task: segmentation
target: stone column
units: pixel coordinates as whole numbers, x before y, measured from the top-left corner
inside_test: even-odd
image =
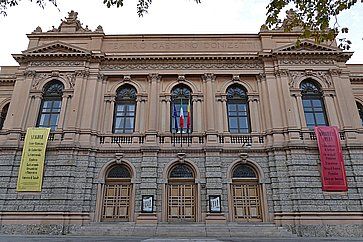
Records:
[[[160,96],[161,104],[161,115],[160,119],[161,119],[159,128],[163,134],[164,133],[169,132],[170,128],[170,107],[171,97],[169,94],[165,94]]]
[[[204,116],[205,120],[206,128],[205,127],[206,133],[207,145],[214,145],[218,143],[218,135],[217,135],[215,123],[216,123],[215,108],[216,106],[214,90],[215,79],[215,75],[210,73],[207,73],[202,76],[204,83],[206,98],[204,104],[205,111]]]
[[[145,108],[147,100],[147,97],[144,95],[143,94],[140,98],[140,103],[139,101],[140,106],[139,125],[139,132],[142,134],[144,134],[147,126],[146,122],[146,118],[147,114]]]
[[[302,120],[306,119],[304,118],[304,114],[302,109],[301,111],[302,102],[301,98],[301,94],[300,92],[291,93],[294,100],[293,105],[293,110],[295,118],[296,126],[297,124],[297,129],[301,129],[304,125],[302,124]]]
[[[206,96],[205,108],[206,112],[205,114],[206,120],[206,130],[209,131],[215,131],[215,115],[214,111],[215,103],[213,92],[213,86],[215,79],[215,75],[211,73],[207,73],[202,76],[202,77],[205,84]]]
[[[153,144],[157,142],[158,123],[159,107],[158,108],[159,102],[159,85],[161,77],[156,73],[153,73],[149,74],[149,103],[147,112],[148,116],[147,122],[148,121],[145,143],[148,144]]]
[[[223,133],[225,133],[229,132],[228,124],[228,120],[227,105],[227,99],[226,95],[223,95],[221,99],[222,110],[223,116]]]
[[[223,133],[224,131],[224,121],[226,115],[227,117],[227,113],[224,112],[223,109],[224,102],[223,101],[224,98],[223,97],[220,93],[219,95],[216,95],[217,105],[217,112],[219,117],[216,121],[217,125],[217,129],[218,133]]]
[[[148,131],[151,132],[156,132],[157,130],[158,111],[159,99],[158,87],[161,77],[156,73],[151,73],[153,74],[149,74],[150,89],[149,102],[149,108],[148,115],[149,113],[148,124]]]
[[[29,99],[29,106],[28,113],[26,117],[26,123],[25,128],[30,127],[35,127],[37,124],[37,122],[39,114],[42,98],[42,92],[37,90],[38,91],[32,91],[32,92]]]
[[[104,107],[105,105],[104,112],[104,116],[103,120],[104,120],[103,132],[107,134],[112,134],[112,129],[114,114],[115,102],[116,94],[106,94],[104,98]]]
[[[328,122],[330,126],[336,126],[341,127],[340,124],[337,113],[337,108],[336,110],[333,98],[334,93],[330,93],[324,92],[323,96],[325,105],[326,113],[328,117]]]
[[[260,128],[259,127],[259,121],[257,105],[258,97],[254,96],[249,96],[248,100],[249,110],[250,119],[251,125],[251,133],[258,133]]]
[[[57,128],[58,131],[59,129],[62,131],[66,129],[67,127],[67,119],[66,115],[68,115],[70,111],[69,108],[69,100],[70,100],[72,96],[71,91],[65,90],[63,93],[62,99],[61,110],[59,117]]]
[[[193,95],[192,97],[193,109],[192,117],[193,121],[193,132],[199,133],[199,134],[203,132],[202,129],[203,128],[202,125],[204,121],[202,110],[202,98],[196,95]]]

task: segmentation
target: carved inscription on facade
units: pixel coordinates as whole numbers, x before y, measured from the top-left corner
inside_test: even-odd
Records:
[[[137,40],[134,41],[126,42],[119,41],[115,42],[108,42],[105,46],[103,50],[105,52],[111,51],[115,52],[122,51],[120,52],[126,51],[130,52],[131,51],[171,51],[194,51],[198,50],[209,51],[228,51],[232,50],[236,51],[240,50],[249,51],[259,51],[261,48],[258,41],[242,41],[238,40],[224,41],[164,41]]]

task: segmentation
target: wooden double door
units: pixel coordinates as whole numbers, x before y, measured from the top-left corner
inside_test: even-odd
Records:
[[[172,183],[167,185],[167,200],[168,204],[167,208],[168,220],[170,222],[192,222],[196,221],[196,184],[187,184],[189,183],[183,184]]]

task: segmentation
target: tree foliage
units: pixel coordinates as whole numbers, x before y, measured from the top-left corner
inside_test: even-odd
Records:
[[[345,27],[341,28],[338,23],[337,17],[342,11],[350,9],[354,5],[361,4],[363,0],[357,1],[359,0],[271,0],[267,8],[267,16],[265,24],[268,29],[284,28],[282,30],[289,32],[297,28],[303,31],[301,38],[314,38],[317,43],[325,41],[334,40],[338,33],[348,33],[348,28]],[[291,6],[294,10],[295,15],[291,17],[294,19],[288,23],[290,24],[284,24],[280,17],[282,10],[287,8]],[[345,38],[340,39],[340,48],[349,50],[351,42]],[[334,23],[333,26],[330,25],[332,19]]]
[[[267,29],[282,29],[287,32],[290,32],[296,30],[302,31],[301,38],[314,38],[317,43],[325,41],[334,40],[339,32],[345,33],[349,32],[347,28],[341,28],[338,23],[337,17],[342,11],[350,9],[354,5],[363,3],[363,0],[271,0],[267,7],[266,21],[264,27]],[[137,13],[141,18],[147,12],[152,3],[152,0],[137,0]],[[6,15],[7,7],[17,6],[21,0],[0,0],[0,15]],[[103,2],[108,8],[113,7],[122,7],[125,0],[103,0]],[[289,21],[282,21],[280,17],[283,10],[291,7],[294,11],[294,14],[289,13]],[[33,2],[34,2],[43,8],[47,2],[57,6],[56,0],[27,0]],[[342,37],[340,46],[344,49],[349,49],[351,42],[345,38]],[[197,3],[201,3],[201,0],[193,0]],[[334,22],[333,26],[330,25],[332,18]]]

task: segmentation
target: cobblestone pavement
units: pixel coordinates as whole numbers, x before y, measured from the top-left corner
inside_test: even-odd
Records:
[[[3,242],[43,242],[47,241],[52,242],[112,242],[120,241],[125,242],[194,242],[236,242],[240,241],[245,242],[299,242],[326,242],[335,241],[339,242],[352,241],[361,241],[363,242],[363,238],[305,238],[307,237],[301,238],[302,237],[294,238],[236,238],[232,237],[228,238],[182,238],[179,237],[175,238],[168,238],[154,237],[150,238],[146,237],[135,237],[133,238],[129,237],[123,238],[119,236],[47,236],[13,235],[0,235],[0,241]]]

